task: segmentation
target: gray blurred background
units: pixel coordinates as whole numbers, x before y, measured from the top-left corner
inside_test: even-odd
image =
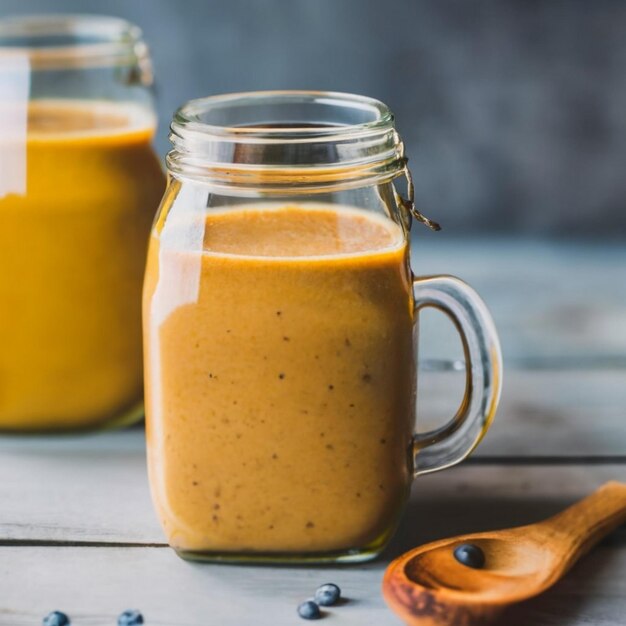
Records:
[[[186,99],[223,92],[264,89],[297,88],[348,91],[377,97],[390,105],[406,142],[422,211],[443,223],[447,234],[498,232],[555,236],[626,237],[626,1],[618,0],[136,0],[0,0],[0,15],[69,12],[112,14],[124,17],[142,26],[153,53],[157,75],[161,126],[158,138],[159,152],[167,151],[166,128],[173,110]]]

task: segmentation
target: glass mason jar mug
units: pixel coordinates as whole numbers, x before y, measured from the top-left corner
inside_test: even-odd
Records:
[[[491,317],[473,289],[451,276],[413,278],[409,263],[409,228],[413,217],[426,221],[394,188],[394,179],[408,174],[403,148],[388,107],[376,100],[344,94],[309,92],[262,92],[208,98],[190,102],[177,111],[171,127],[170,182],[153,227],[144,286],[145,384],[149,470],[153,499],[170,544],[182,557],[219,560],[358,561],[373,558],[382,550],[396,526],[414,476],[453,465],[472,452],[493,419],[500,392],[501,355]],[[462,337],[467,363],[467,389],[459,411],[445,428],[414,435],[416,391],[416,334],[418,312],[429,305],[451,316]]]
[[[152,105],[150,60],[139,30],[123,20],[103,17],[49,16],[0,19],[0,268],[0,430],[31,431],[97,428],[130,422],[142,416],[141,288],[150,226],[165,184],[164,173],[151,145],[156,123]]]

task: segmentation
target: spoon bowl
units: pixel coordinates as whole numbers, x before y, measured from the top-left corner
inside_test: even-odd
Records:
[[[386,570],[383,582],[383,594],[389,606],[411,626],[470,626],[476,623],[484,624],[496,618],[506,607],[539,594],[559,580],[577,560],[603,537],[626,520],[626,484],[609,482],[588,497],[557,515],[539,523],[511,529],[473,534],[440,540],[414,549],[392,562]],[[465,543],[479,547],[485,557],[484,566],[478,569],[460,563],[454,555],[455,549]]]

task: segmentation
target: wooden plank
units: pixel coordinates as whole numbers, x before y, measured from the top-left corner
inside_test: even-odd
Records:
[[[0,439],[0,538],[42,539],[81,541],[121,541],[132,542],[162,540],[160,529],[152,510],[148,489],[143,429],[136,428],[125,431],[73,437],[15,437]]]
[[[2,441],[0,450],[0,540],[33,541],[162,543],[163,536],[152,509],[149,495],[143,448],[143,432],[136,430],[89,437],[68,438],[47,442],[38,438],[24,440]],[[544,486],[540,478],[544,470],[504,466],[497,468],[468,465],[420,479],[414,487],[415,497],[431,503],[426,508],[437,507],[449,500],[453,505],[459,498],[454,484],[461,484],[460,490],[471,488],[473,494],[489,500],[491,491],[506,499],[510,484],[513,496],[528,492],[533,485],[541,493],[557,497],[556,507],[568,498],[574,498],[617,470],[624,476],[625,465],[589,468],[589,481],[585,469],[574,471],[570,468],[548,467],[544,473],[561,482]],[[447,515],[440,514],[436,529],[444,531]],[[464,520],[472,518],[463,501]],[[524,499],[524,505],[532,513],[532,505]],[[505,523],[513,523],[514,519],[507,517]],[[572,485],[565,484],[570,480],[575,481]],[[518,479],[523,474],[525,482]]]
[[[30,626],[41,623],[42,617],[51,610],[63,609],[72,617],[72,626],[112,626],[121,611],[127,608],[139,608],[151,626],[203,626],[207,624],[232,625],[279,626],[300,623],[296,613],[298,603],[309,597],[318,585],[332,580],[340,585],[349,601],[339,607],[329,608],[326,614],[334,624],[349,626],[399,626],[400,622],[385,605],[380,593],[383,564],[337,568],[262,568],[183,563],[168,549],[70,548],[25,548],[1,547],[0,552],[0,582],[3,591],[0,601],[0,626]],[[626,549],[605,546],[588,555],[562,582],[539,599],[513,609],[501,622],[501,626],[554,626],[566,624],[570,626],[623,626],[626,609]]]
[[[161,534],[150,507],[145,466],[143,430],[136,429],[90,436],[48,438],[36,437],[0,439],[0,538],[73,540],[78,541],[160,541]],[[475,458],[488,457],[529,457],[626,456],[626,382],[621,371],[560,372],[512,371],[507,375],[501,407],[493,427],[475,454]],[[419,428],[426,429],[448,418],[460,397],[463,381],[460,374],[427,372],[420,379]]]
[[[45,438],[41,437],[0,437],[0,538],[75,540],[80,541],[160,541],[160,528],[151,512],[145,467],[143,430],[136,429],[90,436]],[[501,407],[493,427],[475,454],[475,458],[520,456],[527,457],[626,456],[626,375],[621,371],[555,372],[510,370],[506,375]],[[457,373],[423,372],[420,381],[419,427],[424,430],[448,418],[462,393],[463,377]]]
[[[525,466],[515,465],[461,465],[447,471],[419,478],[415,483],[404,518],[386,554],[388,558],[394,557],[416,545],[441,538],[470,532],[511,527],[535,522],[554,514],[591,492],[606,481],[613,480],[626,481],[626,464],[613,464],[589,466],[574,463],[566,466],[538,465]],[[619,530],[613,537],[613,542],[626,546],[626,527]]]
[[[381,574],[391,557],[419,543],[452,534],[532,522],[563,507],[610,478],[626,479],[626,466],[582,467],[487,467],[469,466],[419,480],[403,523],[391,547],[380,561],[360,566],[304,568],[292,567],[270,568],[192,564],[181,561],[168,548],[68,547],[0,546],[0,625],[23,626],[40,623],[42,616],[52,609],[65,609],[72,617],[74,626],[103,626],[113,624],[117,614],[125,608],[136,607],[144,612],[147,624],[166,626],[194,626],[203,624],[278,626],[298,623],[294,608],[320,584],[332,580],[341,586],[349,602],[330,611],[333,623],[364,626],[391,626],[400,622],[386,609],[380,594]],[[541,598],[515,610],[503,624],[550,626],[555,624],[621,626],[626,608],[626,534],[623,530],[581,562],[560,585]],[[118,501],[128,504],[121,483]],[[134,505],[143,510],[146,503],[142,500]]]
[[[490,431],[476,452],[476,456],[626,456],[626,370],[603,369],[559,371],[507,369],[504,374],[503,392],[497,417]],[[464,377],[461,372],[424,372],[420,372],[418,399],[418,427],[423,431],[446,421],[455,411],[463,392]]]
[[[444,233],[432,234],[420,232],[414,240],[412,262],[415,273],[419,275],[446,273],[457,275],[471,284],[485,299],[493,315],[501,337],[505,362],[511,365],[523,365],[544,362],[586,367],[604,360],[626,368],[626,250],[621,243],[577,243],[516,240],[511,238],[482,240],[471,239],[457,240]],[[462,354],[452,326],[439,314],[428,312],[422,315],[421,356],[425,359],[439,358],[456,359]]]

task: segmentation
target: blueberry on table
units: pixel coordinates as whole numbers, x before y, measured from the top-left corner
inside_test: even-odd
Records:
[[[335,604],[339,600],[341,593],[340,588],[336,584],[328,583],[320,586],[315,593],[315,601],[322,606],[330,606]]]
[[[137,626],[145,623],[142,614],[137,610],[126,610],[119,616],[118,621],[118,626]]]
[[[458,562],[466,566],[476,569],[480,569],[484,567],[485,563],[485,557],[484,553],[480,547],[474,544],[460,544],[454,551],[454,556]]]
[[[298,606],[298,613],[301,618],[309,620],[318,619],[322,616],[318,605],[314,601],[310,600],[304,602]]]
[[[43,626],[67,626],[70,624],[70,620],[68,616],[64,613],[59,611],[53,611],[44,618],[43,622]]]

